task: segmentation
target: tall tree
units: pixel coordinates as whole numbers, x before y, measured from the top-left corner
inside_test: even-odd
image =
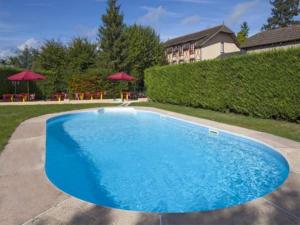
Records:
[[[291,25],[298,22],[294,20],[295,16],[298,16],[300,12],[299,7],[299,0],[270,0],[270,4],[273,6],[271,16],[267,21],[267,24],[263,25],[262,30],[274,29],[282,27],[287,27],[285,26]]]
[[[96,44],[90,43],[86,38],[82,38],[78,37],[79,38],[74,38],[69,45],[67,51],[68,62],[68,66],[70,73],[76,74],[78,73],[82,73],[86,71],[90,68],[95,64],[96,52]]]
[[[238,32],[237,37],[238,41],[240,45],[244,43],[246,40],[249,34],[249,31],[250,29],[247,23],[248,22],[243,22],[241,25],[241,30]]]
[[[126,28],[124,34],[126,41],[127,54],[128,54],[126,61],[126,70],[136,77],[138,81],[138,85],[140,89],[143,89],[144,83],[144,70],[150,67],[155,65],[159,65],[163,64],[165,59],[164,54],[163,46],[160,42],[160,38],[153,29],[149,27],[145,27],[138,25],[133,25]]]
[[[68,79],[66,71],[66,67],[68,63],[67,60],[67,53],[66,48],[62,42],[53,39],[51,40],[47,40],[42,46],[40,51],[40,55],[38,59],[38,68],[40,69],[47,70],[52,72],[56,75],[52,77],[53,87],[56,87],[55,88],[54,92],[66,91],[67,87],[67,81]]]
[[[63,69],[64,69],[67,64],[67,55],[66,48],[63,44],[62,42],[53,39],[51,40],[47,40],[42,46],[40,51],[39,62],[41,69],[53,71],[57,71]]]
[[[108,0],[108,6],[106,12],[106,14],[102,16],[102,20],[103,24],[99,29],[98,35],[99,41],[100,61],[101,65],[107,69],[111,72],[118,72],[124,70],[125,64],[124,66],[124,61],[126,57],[125,44],[125,39],[123,33],[125,26],[123,22],[123,16],[120,10],[120,6],[116,0]]]
[[[38,50],[33,48],[29,48],[28,46],[25,46],[25,48],[17,53],[17,55],[9,58],[9,64],[11,64],[11,65],[25,69],[32,69],[34,66],[37,59],[39,55],[39,51]]]

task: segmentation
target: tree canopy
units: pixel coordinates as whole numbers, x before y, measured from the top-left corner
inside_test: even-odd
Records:
[[[295,17],[299,15],[300,11],[299,6],[299,0],[270,0],[271,5],[273,6],[272,10],[271,17],[268,18],[267,23],[263,25],[262,30],[274,29],[278,28],[283,27],[297,23],[295,19]]]
[[[123,22],[123,16],[120,11],[120,7],[117,3],[117,0],[108,0],[108,6],[106,12],[102,17],[102,26],[100,26],[98,34],[100,51],[99,53],[100,65],[112,71],[110,72],[118,72],[124,70],[125,66],[124,62],[126,57],[125,44],[125,39],[123,34],[125,26]]]
[[[249,34],[249,31],[250,29],[247,22],[243,22],[241,25],[241,30],[238,32],[237,37],[238,41],[240,45],[244,43],[246,40]]]
[[[75,38],[74,38],[68,46],[67,51],[68,65],[68,69],[70,73],[83,73],[92,67],[94,67],[96,59],[97,53],[97,45],[88,41],[88,39],[79,37]]]
[[[35,65],[37,59],[39,55],[38,49],[30,48],[28,46],[24,46],[26,47],[22,50],[18,51],[16,56],[11,57],[6,61],[5,62],[17,67],[27,69],[32,69]]]
[[[47,70],[52,72],[56,75],[53,77],[53,81],[55,89],[55,90],[52,91],[66,91],[67,87],[66,86],[67,79],[66,75],[67,73],[67,69],[66,71],[68,61],[67,60],[67,51],[66,46],[61,42],[53,39],[51,40],[47,40],[42,46],[40,50],[40,54],[37,61],[37,67],[38,69]]]
[[[137,78],[139,87],[143,89],[144,71],[145,69],[151,67],[155,65],[160,65],[164,63],[164,53],[162,45],[161,45],[159,36],[156,33],[151,27],[144,27],[140,25],[134,25],[130,26],[125,29],[124,35],[126,39],[127,57],[125,61],[126,63],[126,70]]]

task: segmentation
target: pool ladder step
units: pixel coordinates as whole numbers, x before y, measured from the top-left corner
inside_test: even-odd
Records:
[[[121,106],[123,107],[127,107],[131,104],[128,102],[124,102],[126,103],[122,103]]]
[[[219,131],[214,129],[209,129],[209,134],[213,135],[217,135],[218,136],[219,135]]]

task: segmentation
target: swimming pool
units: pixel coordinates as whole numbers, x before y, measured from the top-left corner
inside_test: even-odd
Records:
[[[63,191],[82,200],[103,206],[127,210],[161,213],[176,213],[214,210],[242,204],[265,195],[275,190],[288,178],[289,168],[287,161],[276,151],[264,144],[226,132],[217,130],[161,114],[129,108],[107,108],[83,113],[70,114],[56,117],[47,121],[46,156],[46,173],[51,182]]]

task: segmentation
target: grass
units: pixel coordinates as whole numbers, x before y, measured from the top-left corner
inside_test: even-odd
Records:
[[[228,124],[238,126],[268,133],[272,134],[293,140],[300,141],[300,124],[274,120],[266,119],[255,118],[231,113],[224,113],[208,110],[175,105],[150,102],[148,103],[135,103],[130,105],[133,106],[153,107],[169,111],[175,112],[192,116],[211,120]]]
[[[7,144],[8,140],[18,125],[24,121],[31,118],[47,114],[54,113],[62,112],[66,111],[83,109],[99,107],[104,106],[111,106],[115,104],[80,104],[76,105],[68,104],[62,105],[45,105],[23,106],[0,106],[0,153],[6,144]]]

